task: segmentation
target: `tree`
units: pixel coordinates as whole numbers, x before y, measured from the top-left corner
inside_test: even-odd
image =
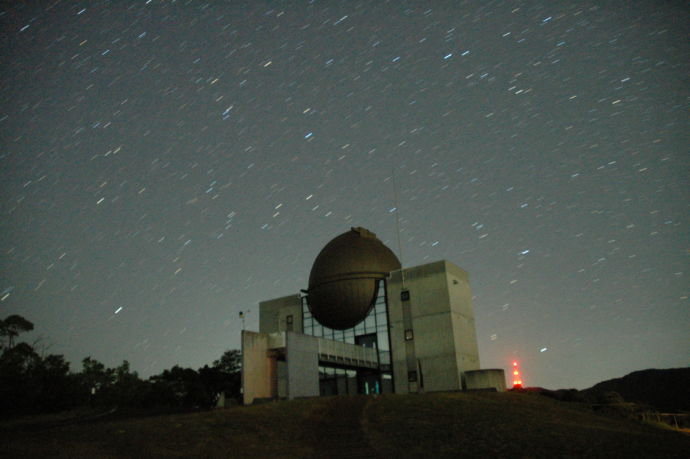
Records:
[[[187,409],[200,407],[207,408],[213,405],[213,394],[208,391],[198,372],[190,368],[183,368],[176,365],[169,370],[165,370],[160,375],[152,376],[150,379],[153,385],[152,389],[156,397],[156,401],[159,406],[164,405]]]
[[[240,350],[226,350],[220,359],[214,361],[212,367],[205,366],[199,369],[199,374],[202,380],[212,395],[212,399],[214,404],[216,403],[220,393],[224,393],[226,397],[236,399],[240,397],[241,381],[241,366],[242,356]]]
[[[114,370],[105,367],[105,365],[89,356],[82,360],[83,369],[79,375],[80,384],[82,388],[82,392],[92,405],[97,404],[105,404],[107,401],[107,393],[114,381]]]
[[[37,395],[36,404],[38,409],[42,412],[49,412],[67,409],[72,407],[78,402],[79,394],[79,388],[75,381],[75,375],[71,374],[69,370],[69,364],[62,355],[57,355],[51,354],[41,359],[32,378],[37,382],[39,391]]]
[[[49,412],[64,409],[74,405],[77,398],[77,392],[73,383],[73,376],[69,374],[69,365],[61,355],[49,355],[43,358],[36,353],[32,346],[26,343],[22,342],[5,349],[0,356],[0,411],[12,413]]]
[[[27,343],[19,343],[18,345],[4,350],[0,358],[0,412],[18,412],[25,411],[35,403],[36,395],[36,381],[32,377],[33,371],[40,358]]]
[[[32,368],[36,366],[40,360],[40,357],[29,344],[22,342],[10,348],[5,349],[0,358],[0,364],[5,371],[12,371],[18,374],[25,374],[31,371]]]
[[[34,329],[33,323],[18,315],[11,315],[0,321],[0,414],[14,414],[48,412],[66,409],[85,404],[103,407],[154,408],[172,408],[176,409],[207,408],[214,406],[220,393],[225,393],[226,397],[240,397],[240,373],[242,356],[239,350],[228,350],[210,366],[206,365],[198,370],[176,366],[146,381],[139,379],[137,373],[130,370],[129,362],[125,360],[117,368],[108,368],[102,363],[90,357],[83,358],[81,372],[71,374],[69,364],[62,355],[46,355],[45,348],[38,354],[34,346],[23,342],[15,343],[16,336]]]
[[[238,350],[228,350],[223,353],[220,359],[213,361],[213,367],[218,369],[224,373],[229,374],[239,373],[241,369],[242,357],[242,353]]]
[[[0,321],[0,335],[3,339],[7,338],[8,342],[8,348],[12,348],[14,344],[14,338],[20,334],[20,333],[32,331],[35,325],[20,315],[10,315],[5,319]]]
[[[599,403],[604,404],[619,404],[625,402],[624,398],[616,391],[607,391],[600,394],[598,398]]]
[[[149,388],[149,383],[141,380],[136,372],[131,372],[129,362],[125,359],[120,366],[116,367],[113,371],[114,381],[108,393],[108,399],[110,403],[122,407],[142,407],[148,394]]]

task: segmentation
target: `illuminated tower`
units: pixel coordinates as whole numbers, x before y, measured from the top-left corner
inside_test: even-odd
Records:
[[[517,361],[513,361],[513,389],[521,389],[522,387],[522,382],[520,372],[519,370]]]

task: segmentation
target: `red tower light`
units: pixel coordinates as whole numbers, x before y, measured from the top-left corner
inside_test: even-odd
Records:
[[[516,362],[515,360],[513,363],[513,389],[521,389],[522,387],[522,381],[520,375],[520,373],[517,360]]]

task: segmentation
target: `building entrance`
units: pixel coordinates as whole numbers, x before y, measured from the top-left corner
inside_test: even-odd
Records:
[[[365,370],[360,370],[357,375],[358,393],[363,394],[381,394],[381,385],[379,373]]]

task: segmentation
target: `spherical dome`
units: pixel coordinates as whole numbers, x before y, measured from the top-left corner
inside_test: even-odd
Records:
[[[307,301],[312,314],[323,326],[341,330],[353,327],[365,318],[373,306],[378,288],[378,282],[386,277],[390,272],[402,268],[396,255],[378,239],[375,234],[363,228],[357,227],[331,240],[319,253],[312,267],[310,275]]]

